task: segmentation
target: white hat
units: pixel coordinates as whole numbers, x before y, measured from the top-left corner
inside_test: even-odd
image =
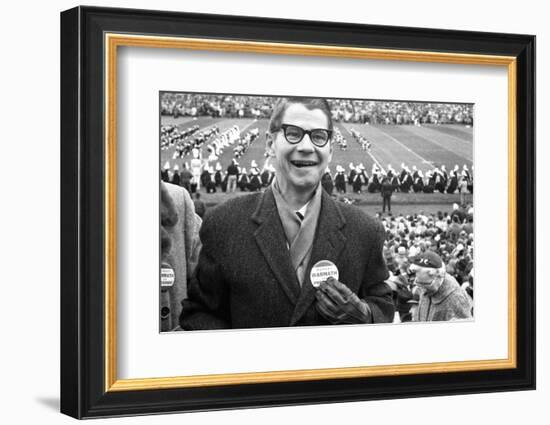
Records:
[[[179,166],[176,164],[174,167],[174,171],[178,171],[179,170]]]
[[[251,167],[257,167],[257,164],[255,160],[252,160],[251,163]]]
[[[216,170],[218,171],[222,170],[221,164],[218,162],[216,165]]]
[[[169,161],[166,161],[164,165],[163,169],[166,170],[170,169],[170,165]]]

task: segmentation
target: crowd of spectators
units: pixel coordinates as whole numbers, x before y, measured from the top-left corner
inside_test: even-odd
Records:
[[[387,282],[393,290],[394,300],[399,317],[397,320],[403,322],[410,321],[414,310],[418,303],[419,292],[414,280],[414,275],[410,267],[412,259],[424,252],[431,251],[439,255],[446,267],[446,272],[453,277],[473,300],[474,294],[474,256],[473,207],[469,205],[460,206],[454,203],[452,212],[439,212],[435,214],[417,214],[380,217],[386,231],[386,240],[384,244],[384,254],[390,273],[390,277]]]
[[[473,125],[473,105],[467,104],[434,103],[360,100],[329,99],[333,118],[337,122],[380,124],[456,124]],[[229,95],[170,93],[164,93],[161,97],[161,115],[198,117],[202,116],[236,118],[270,118],[276,98],[265,96],[247,96]]]
[[[197,94],[171,93],[164,93],[161,97],[161,114],[175,116],[173,117],[184,116],[197,117],[202,116],[236,118],[269,118],[274,104],[274,98],[263,96],[216,95],[210,94],[201,95]]]
[[[420,102],[401,102],[379,101],[345,100],[330,100],[333,117],[338,121],[343,122],[377,124],[413,124],[417,125],[426,124],[456,124],[473,125],[473,105],[467,104],[434,103]]]

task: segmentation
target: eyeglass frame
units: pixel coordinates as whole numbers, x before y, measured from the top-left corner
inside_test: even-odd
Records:
[[[327,143],[331,140],[333,132],[332,130],[325,129],[319,128],[308,130],[306,130],[298,126],[291,124],[281,124],[278,131],[283,131],[284,138],[288,143],[293,145],[298,144],[301,142],[306,134],[308,135],[313,145],[317,147],[321,148],[327,145]],[[293,142],[289,141],[286,134],[286,130],[288,127],[292,127],[300,129],[302,131],[302,135],[298,141]],[[327,140],[321,145],[314,142],[312,138],[312,132],[316,131],[322,131],[327,133]]]

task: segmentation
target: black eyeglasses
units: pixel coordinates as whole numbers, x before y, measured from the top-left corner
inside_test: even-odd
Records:
[[[308,134],[313,144],[318,147],[324,147],[330,139],[332,135],[332,131],[325,129],[319,129],[305,130],[300,127],[293,125],[285,124],[281,124],[281,128],[288,143],[293,144],[297,144],[302,141],[305,134]]]

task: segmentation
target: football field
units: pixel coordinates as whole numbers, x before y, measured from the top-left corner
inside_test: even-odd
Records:
[[[373,163],[386,170],[390,164],[398,173],[401,169],[401,163],[406,164],[411,170],[415,166],[424,172],[444,164],[449,172],[457,165],[461,168],[465,164],[471,169],[473,162],[473,128],[461,125],[373,125],[346,123],[334,123],[336,127],[347,141],[347,150],[342,150],[335,144],[333,157],[330,168],[334,174],[336,165],[342,165],[348,173],[350,163],[357,165],[361,162],[370,176]],[[252,160],[256,161],[261,169],[265,159],[265,134],[268,124],[268,120],[212,118],[208,117],[191,118],[187,117],[174,118],[169,116],[162,116],[161,125],[177,125],[181,130],[198,124],[201,130],[216,126],[223,132],[237,123],[242,134],[257,127],[260,135],[239,160],[239,165],[248,169]],[[191,157],[173,159],[174,147],[161,151],[161,167],[168,160],[172,168],[177,163],[181,169],[182,163],[190,161]],[[352,129],[356,130],[371,143],[370,150],[362,150],[351,134]],[[233,151],[230,146],[219,157],[218,161],[225,170],[233,157]],[[207,159],[206,144],[203,148],[203,159]]]

